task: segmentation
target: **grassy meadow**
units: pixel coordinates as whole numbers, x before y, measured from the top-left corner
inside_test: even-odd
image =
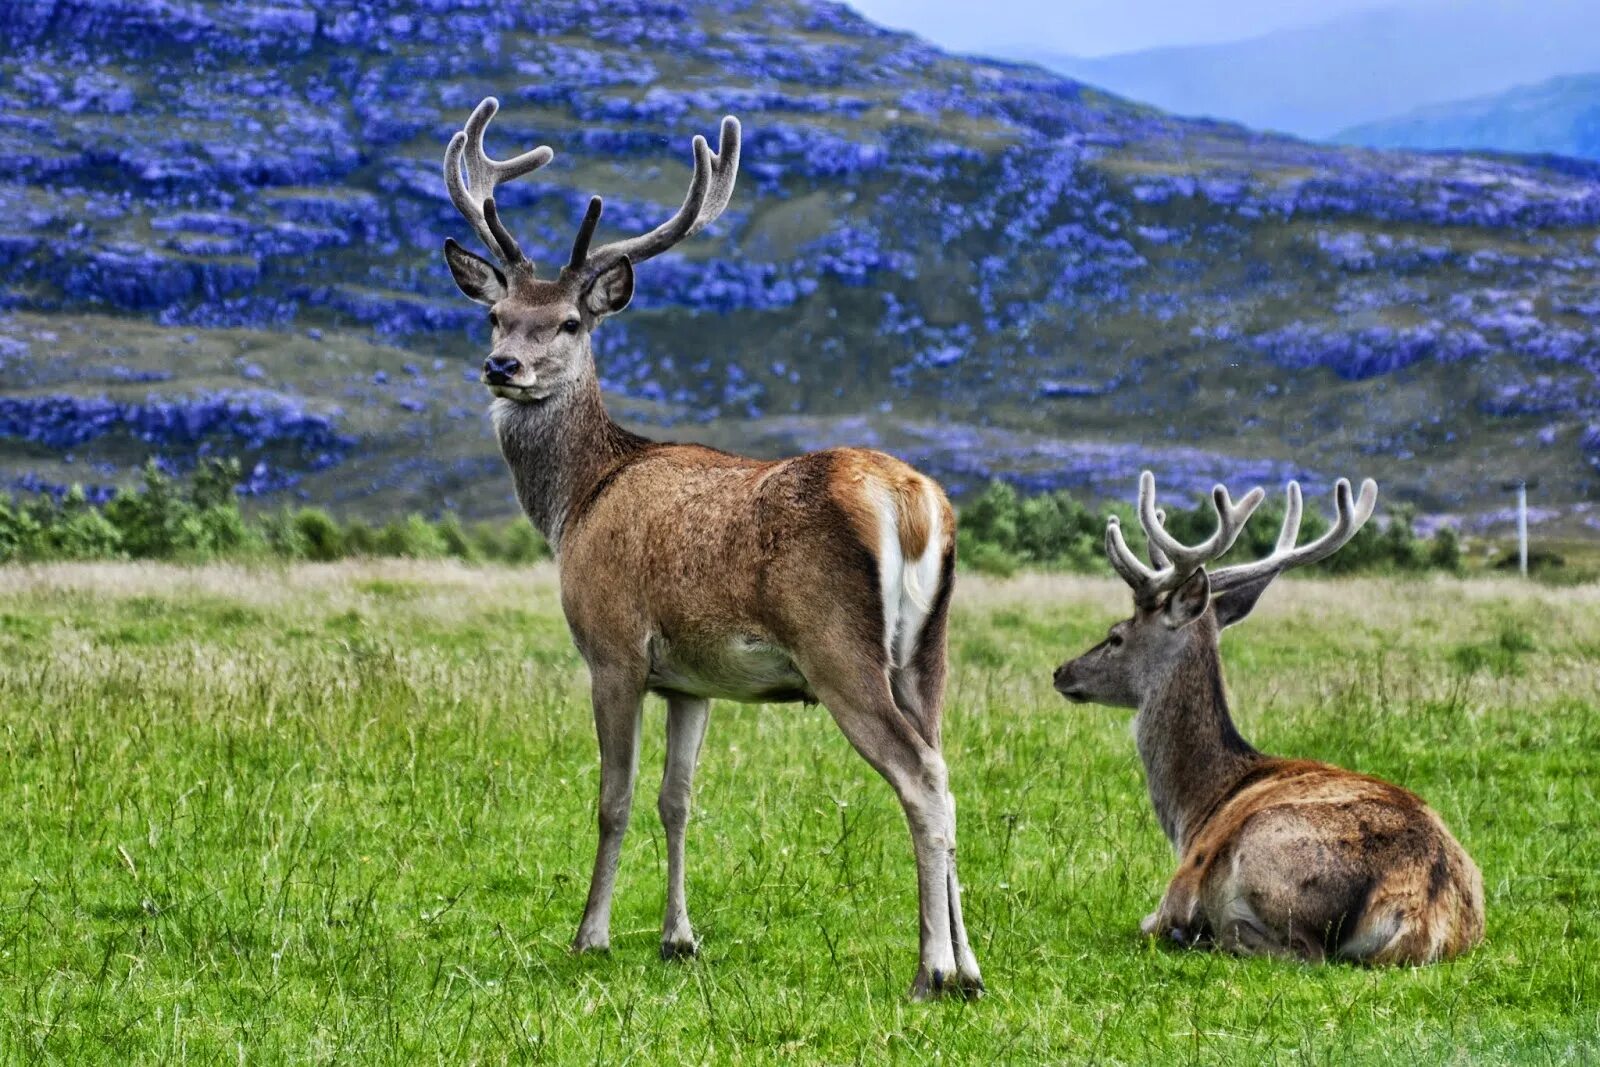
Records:
[[[1124,712],[1068,706],[1050,690],[1050,669],[1091,642],[1127,605],[1120,583],[1080,577],[962,578],[956,609],[947,750],[958,800],[967,918],[991,993],[978,1003],[911,1004],[904,997],[916,964],[915,871],[898,805],[818,707],[714,705],[689,831],[689,907],[704,946],[699,960],[668,964],[656,958],[666,863],[654,802],[662,753],[662,703],[650,702],[633,825],[624,851],[609,957],[569,956],[592,856],[598,768],[583,671],[558,612],[554,569],[390,562],[248,567],[91,564],[0,567],[0,1062],[594,1063],[885,1062],[1321,1063],[1596,1062],[1600,1057],[1600,585],[1554,589],[1499,579],[1284,580],[1224,646],[1242,732],[1267,751],[1328,759],[1410,785],[1438,808],[1485,871],[1488,941],[1464,960],[1415,971],[1291,965],[1162,948],[1138,936],[1173,862],[1150,810]]]

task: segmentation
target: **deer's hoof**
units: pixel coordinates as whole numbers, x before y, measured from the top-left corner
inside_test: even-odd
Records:
[[[698,956],[698,944],[692,939],[687,940],[663,940],[660,945],[660,956],[663,961],[671,961],[692,959]]]
[[[958,973],[948,984],[948,991],[957,996],[970,1001],[979,999],[987,992],[981,977],[973,976],[969,977]]]
[[[933,1000],[937,997],[943,997],[955,992],[955,969],[929,968],[921,966],[917,970],[917,975],[910,985],[910,999],[915,1000]]]
[[[570,950],[574,955],[597,954],[609,954],[610,950],[609,937],[602,935],[591,935],[580,931],[575,938]]]

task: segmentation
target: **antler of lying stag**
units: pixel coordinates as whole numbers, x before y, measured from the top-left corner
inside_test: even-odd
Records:
[[[1235,505],[1225,485],[1214,486],[1211,502],[1218,518],[1218,529],[1200,545],[1188,546],[1177,540],[1164,529],[1164,514],[1156,508],[1154,475],[1145,470],[1140,477],[1139,516],[1148,541],[1153,568],[1142,562],[1127,546],[1117,516],[1109,518],[1106,533],[1106,550],[1112,566],[1134,591],[1136,602],[1144,606],[1154,605],[1160,596],[1177,588],[1204,565],[1226,554],[1265,495],[1261,488],[1254,488]]]
[[[553,160],[553,152],[548,146],[541,146],[508,160],[500,161],[489,158],[483,150],[483,134],[499,107],[497,98],[487,97],[475,108],[463,129],[452,136],[444,156],[444,175],[449,196],[456,207],[472,226],[480,241],[510,270],[531,266],[517,243],[500,220],[493,198],[494,189],[500,184],[541,168]]]
[[[606,244],[591,252],[590,244],[603,207],[602,199],[598,195],[591,199],[563,273],[594,278],[625,258],[634,264],[653,258],[701,230],[723,213],[731,199],[738,171],[741,136],[740,123],[734,116],[722,119],[718,152],[712,153],[704,137],[696,134],[692,143],[694,167],[689,190],[682,205],[670,219],[643,235]]]
[[[1293,480],[1288,483],[1286,494],[1286,513],[1274,551],[1261,560],[1220,569],[1210,576],[1214,591],[1219,593],[1265,579],[1269,580],[1285,570],[1317,562],[1331,555],[1353,538],[1374,512],[1377,496],[1377,484],[1371,479],[1363,480],[1358,497],[1353,497],[1350,481],[1342,478],[1336,482],[1334,495],[1337,516],[1333,526],[1320,537],[1305,545],[1297,546],[1303,509],[1300,485]]]

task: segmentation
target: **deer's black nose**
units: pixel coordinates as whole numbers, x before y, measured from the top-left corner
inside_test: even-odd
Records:
[[[521,369],[521,364],[516,358],[505,356],[490,356],[485,360],[483,371],[485,381],[490,384],[507,384]]]

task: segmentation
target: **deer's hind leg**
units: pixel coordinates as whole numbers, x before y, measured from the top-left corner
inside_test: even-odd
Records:
[[[930,618],[920,638],[918,649],[909,664],[891,671],[892,686],[897,704],[915,727],[925,743],[937,752],[942,752],[941,723],[947,673],[947,659],[945,651],[945,614],[942,603]],[[981,973],[964,924],[956,859],[956,801],[947,784],[945,792],[950,846],[947,859],[947,894],[952,947],[956,964],[955,984],[965,993],[975,996],[984,990]]]
[[[945,762],[936,747],[928,743],[893,697],[883,645],[835,633],[817,641],[800,664],[803,675],[853,746],[893,787],[903,807],[913,844],[918,876],[920,950],[919,967],[910,993],[917,1000],[965,988],[956,981],[957,963],[951,929],[950,868],[953,837]]]
[[[1200,907],[1216,947],[1236,955],[1321,960],[1326,955],[1318,937],[1307,933],[1316,923],[1307,903],[1284,895],[1290,881],[1286,873],[1304,866],[1306,857],[1255,847],[1256,838],[1248,830],[1232,843],[1232,854],[1227,861],[1212,868],[1201,889]]]

